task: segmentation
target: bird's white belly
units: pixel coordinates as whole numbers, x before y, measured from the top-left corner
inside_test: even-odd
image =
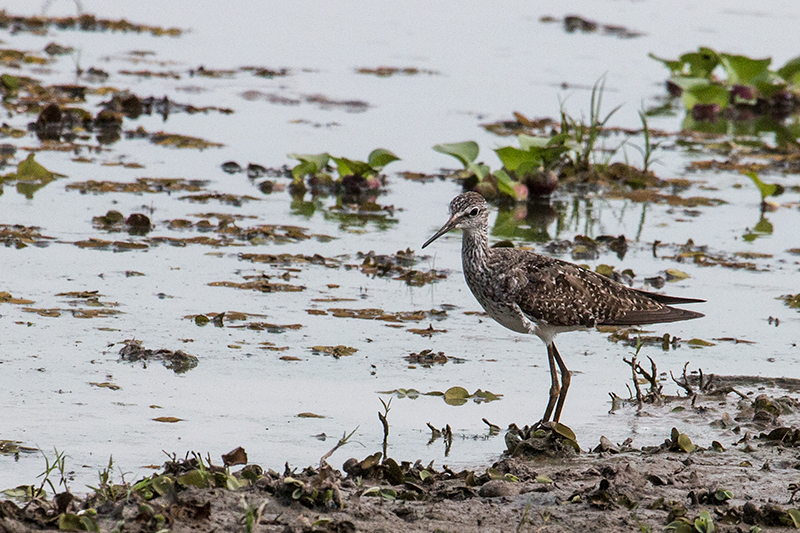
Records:
[[[507,306],[497,306],[489,304],[483,306],[486,312],[496,321],[505,327],[513,331],[520,333],[533,333],[534,324],[524,316],[516,305],[512,308]]]

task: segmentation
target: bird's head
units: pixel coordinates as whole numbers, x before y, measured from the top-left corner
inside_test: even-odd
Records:
[[[488,221],[488,205],[482,196],[475,192],[467,192],[459,195],[452,200],[449,207],[450,217],[448,221],[429,239],[421,246],[424,248],[441,236],[455,228],[460,228],[466,231],[480,231],[487,227]]]

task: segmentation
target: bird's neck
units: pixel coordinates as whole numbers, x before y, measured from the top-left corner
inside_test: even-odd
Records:
[[[484,231],[471,230],[465,229],[462,235],[462,264],[465,271],[470,270],[482,270],[487,268],[489,247],[488,246],[488,234]]]

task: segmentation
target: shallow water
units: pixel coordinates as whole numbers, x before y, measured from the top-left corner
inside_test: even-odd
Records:
[[[395,174],[404,170],[433,173],[453,162],[429,148],[436,143],[475,139],[482,147],[484,160],[498,166],[489,149],[507,143],[478,126],[522,112],[529,117],[557,116],[560,98],[574,115],[587,110],[591,85],[606,74],[605,110],[624,104],[611,123],[637,129],[637,110],[662,96],[666,71],[646,53],[671,57],[705,44],[724,51],[771,57],[777,65],[798,54],[795,39],[800,7],[789,1],[756,12],[745,2],[673,3],[638,2],[509,3],[491,10],[483,3],[405,3],[376,9],[359,1],[324,5],[252,2],[221,14],[217,2],[83,2],[84,9],[99,16],[191,30],[180,37],[48,30],[47,36],[2,32],[3,47],[40,51],[52,40],[81,52],[21,73],[53,83],[75,83],[75,62],[111,73],[105,84],[192,105],[230,107],[234,114],[143,116],[123,126],[197,136],[226,146],[199,151],[163,148],[142,140],[122,140],[97,153],[81,150],[91,163],[74,162],[72,153],[39,151],[35,160],[65,176],[26,198],[7,182],[0,197],[0,223],[37,226],[55,241],[47,245],[0,249],[3,277],[1,290],[36,302],[30,307],[62,309],[57,319],[26,312],[21,305],[1,304],[0,438],[66,452],[76,488],[92,483],[110,455],[129,480],[166,459],[161,451],[220,454],[243,445],[252,461],[271,468],[315,464],[341,434],[357,428],[352,444],[332,456],[332,465],[381,448],[380,391],[411,387],[423,392],[458,386],[503,394],[499,401],[453,407],[436,397],[393,398],[390,415],[389,455],[455,466],[487,465],[505,448],[502,435],[490,438],[482,417],[502,427],[536,421],[545,405],[549,380],[544,347],[537,338],[519,336],[472,312],[480,310],[461,277],[458,234],[437,240],[418,267],[447,270],[447,279],[417,289],[390,278],[371,278],[354,269],[304,265],[288,275],[306,291],[263,293],[208,285],[253,274],[282,275],[287,269],[240,260],[239,253],[319,254],[358,266],[357,252],[391,253],[422,244],[445,220],[447,203],[461,188],[451,181],[409,182]],[[679,373],[686,361],[707,373],[797,377],[799,315],[775,298],[797,291],[798,259],[786,251],[798,246],[798,194],[790,192],[779,198],[780,209],[766,215],[775,231],[748,243],[741,237],[760,220],[758,195],[747,178],[732,172],[685,173],[690,156],[677,149],[659,151],[658,176],[687,178],[695,184],[681,195],[723,198],[727,205],[688,209],[589,196],[588,202],[557,194],[562,216],[546,225],[550,239],[625,234],[631,245],[623,261],[608,251],[589,263],[634,269],[637,282],[676,267],[691,277],[664,287],[671,294],[705,298],[706,319],[651,328],[687,339],[741,338],[756,344],[718,343],[712,347],[644,348],[662,370]],[[403,160],[388,167],[389,190],[377,203],[395,206],[387,223],[344,224],[318,210],[310,216],[295,214],[287,191],[263,195],[244,174],[226,175],[219,166],[228,160],[274,167],[292,163],[285,154],[328,152],[362,159],[376,146],[391,149]],[[604,435],[617,443],[632,435],[636,446],[661,442],[675,424],[702,446],[721,436],[700,420],[671,416],[635,417],[632,408],[610,413],[609,391],[626,397],[630,370],[622,360],[631,350],[593,331],[561,336],[557,344],[575,378],[562,418],[586,449]],[[335,238],[229,247],[152,245],[146,250],[121,251],[82,249],[71,243],[91,238],[144,242],[144,238],[94,229],[91,218],[111,210],[147,213],[156,225],[147,238],[199,236],[201,232],[169,230],[166,221],[212,212],[240,215],[239,227],[285,223]],[[238,206],[180,200],[189,193],[81,194],[65,185],[90,180],[132,182],[141,176],[209,180],[206,190],[258,198]],[[704,267],[662,258],[689,239],[718,253],[753,252],[773,255],[755,260],[759,271]],[[182,349],[200,358],[198,367],[178,376],[155,361],[146,366],[117,361],[122,340],[134,338],[149,348]],[[312,315],[306,309],[379,308],[392,312],[444,308],[446,319],[404,323],[398,330],[383,322]],[[645,33],[635,39],[565,33],[560,24],[539,23],[540,16],[572,13]],[[281,333],[198,325],[186,316],[225,311],[265,315],[257,321],[304,326]],[[40,454],[0,457],[0,489],[32,481],[45,466]],[[120,315],[88,319],[72,317],[66,291],[100,291],[102,302],[117,302]],[[199,66],[221,69],[255,66],[290,69],[290,75],[269,80],[241,71],[218,80],[187,75]],[[429,348],[465,362],[411,370],[403,356]],[[355,73],[355,68],[386,66],[423,68],[434,73],[383,78]],[[361,100],[370,105],[362,112],[321,108],[306,98],[319,93],[335,100]],[[429,445],[427,423],[452,426],[456,437],[447,457],[441,439]],[[338,359],[311,352],[310,346],[341,344],[359,351]],[[123,70],[178,71],[180,79],[145,78],[118,74]],[[2,139],[18,147],[15,163],[40,142],[30,133],[19,139]],[[677,131],[681,116],[653,119],[651,127]],[[23,130],[36,116],[5,114],[3,121]],[[430,325],[448,331],[427,339],[405,331]],[[48,15],[75,14],[72,2],[53,2]],[[9,13],[34,13],[28,2],[9,2]],[[101,164],[122,160],[143,165],[139,170]],[[797,176],[767,175],[763,178],[797,185]],[[299,101],[291,106],[271,103],[264,94]],[[152,421],[161,415],[182,418],[175,425]],[[141,65],[131,51],[155,51]],[[657,259],[650,253],[655,240],[665,243]],[[353,298],[357,301],[317,302],[326,297]],[[88,96],[88,110],[107,98]],[[265,340],[288,351],[263,350]],[[120,390],[95,387],[91,383],[114,383]],[[322,198],[322,207],[334,206],[335,198]],[[326,418],[297,418],[306,411]],[[543,244],[516,241],[542,251]]]

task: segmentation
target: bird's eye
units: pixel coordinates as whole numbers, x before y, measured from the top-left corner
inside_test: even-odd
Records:
[[[471,217],[475,217],[478,215],[479,211],[480,210],[476,207],[469,212],[469,216]]]

